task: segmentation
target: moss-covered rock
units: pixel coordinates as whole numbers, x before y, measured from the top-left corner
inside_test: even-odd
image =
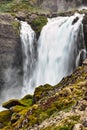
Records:
[[[42,98],[46,96],[48,96],[52,93],[50,92],[53,92],[53,87],[51,85],[47,84],[43,86],[42,85],[36,88],[34,94],[33,99],[34,97],[34,102],[36,103],[38,101]]]
[[[37,35],[37,39],[39,37],[41,30],[44,25],[46,25],[47,21],[47,17],[46,16],[42,16],[38,15],[33,19],[32,20],[30,23],[32,27],[35,31]]]
[[[2,106],[5,108],[9,108],[7,109],[13,108],[14,109],[19,107],[18,111],[19,110],[21,109],[25,106],[29,106],[28,107],[32,105],[33,101],[33,97],[30,95],[26,95],[25,97],[20,100],[14,99],[9,100],[9,101],[2,104]]]
[[[0,112],[0,123],[4,124],[2,125],[3,127],[9,124],[11,117],[12,113],[8,110],[3,110],[5,111]]]
[[[37,129],[48,130],[72,130],[70,129],[74,128],[75,124],[81,123],[85,120],[86,116],[87,115],[83,113],[86,113],[87,101],[86,97],[87,95],[87,65],[82,64],[84,65],[80,67],[73,73],[73,74],[65,78],[58,84],[54,86],[49,85],[47,84],[43,86],[38,86],[40,87],[36,88],[33,96],[31,95],[27,95],[23,98],[19,100],[15,100],[18,102],[14,103],[14,100],[6,103],[6,108],[10,109],[11,113],[10,116],[7,116],[7,121],[5,124],[5,120],[1,120],[1,122],[4,126],[3,125],[4,129],[2,130],[12,129],[12,130],[16,129],[20,130],[25,129],[23,130],[31,129],[35,130],[37,127]]]
[[[15,21],[12,22],[12,24],[13,28],[18,36],[20,35],[20,22],[15,20]]]
[[[30,95],[27,95],[20,100],[20,102],[26,106],[28,106],[28,107],[32,105],[33,103],[33,96],[29,94]]]
[[[15,123],[20,117],[20,115],[16,113],[13,113],[11,117],[11,124]]]
[[[11,99],[13,100],[9,100],[8,102],[3,103],[2,107],[3,106],[5,108],[11,109],[10,108],[17,105],[24,106],[20,101],[16,99]]]

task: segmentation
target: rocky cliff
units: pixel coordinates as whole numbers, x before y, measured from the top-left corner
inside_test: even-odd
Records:
[[[46,10],[44,9],[54,12],[60,12],[72,9],[75,8],[73,9],[80,7],[78,6],[87,5],[87,1],[85,0],[71,0],[73,1],[69,0],[53,0],[55,1],[51,0],[37,0],[37,5],[39,5],[42,9]]]
[[[19,34],[18,35],[19,31],[18,29],[19,23],[9,14],[0,14],[0,93],[3,89],[3,86],[5,91],[9,91],[10,87],[15,86],[15,83],[18,87],[18,83],[17,83],[19,78],[17,77],[20,77],[20,73],[22,70],[22,61],[21,44]]]

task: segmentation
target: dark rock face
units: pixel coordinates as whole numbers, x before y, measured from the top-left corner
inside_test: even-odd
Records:
[[[0,129],[4,127],[4,126],[1,122],[0,125]]]
[[[83,3],[86,4],[87,4],[86,0],[71,0],[73,1],[69,0],[37,0],[37,6],[38,4],[41,8],[50,10],[51,11],[55,11],[53,12],[59,11],[63,11],[67,10],[71,8],[75,8],[82,5]]]
[[[83,124],[86,128],[87,126],[87,120],[86,118],[83,122]]]
[[[83,5],[87,5],[87,0],[82,0]]]
[[[13,87],[11,86],[15,87],[15,85],[18,85],[18,81],[20,76],[19,77],[21,70],[22,72],[22,58],[21,45],[20,38],[16,32],[16,30],[14,28],[13,23],[16,22],[13,18],[13,17],[7,14],[0,14],[0,91],[3,90],[3,87],[7,89],[5,91],[9,89],[7,88]],[[0,95],[1,97],[1,93]]]
[[[84,35],[84,39],[86,47],[87,50],[87,15],[86,13],[83,21],[83,27]]]

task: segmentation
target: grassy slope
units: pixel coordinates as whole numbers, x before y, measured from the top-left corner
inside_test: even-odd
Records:
[[[32,13],[38,12],[42,12],[42,11],[39,7],[37,8],[36,4],[36,0],[1,0],[0,3],[0,12],[3,12],[14,13],[14,14],[20,11],[21,12],[29,13],[30,12],[34,12]]]
[[[29,4],[27,1],[23,2],[24,1],[18,2],[15,0],[8,0],[10,1],[4,0],[4,1],[0,1],[0,12],[14,12],[18,10],[22,10],[20,9],[24,10],[22,9],[27,9],[27,8]]]

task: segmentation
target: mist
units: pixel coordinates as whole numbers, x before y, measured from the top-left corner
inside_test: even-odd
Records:
[[[22,83],[22,75],[20,75],[20,70],[16,68],[9,67],[9,68],[4,70],[3,76],[4,80],[4,84],[2,88],[1,87],[0,96],[0,107],[2,103],[10,99],[15,98],[20,98],[21,97]]]

